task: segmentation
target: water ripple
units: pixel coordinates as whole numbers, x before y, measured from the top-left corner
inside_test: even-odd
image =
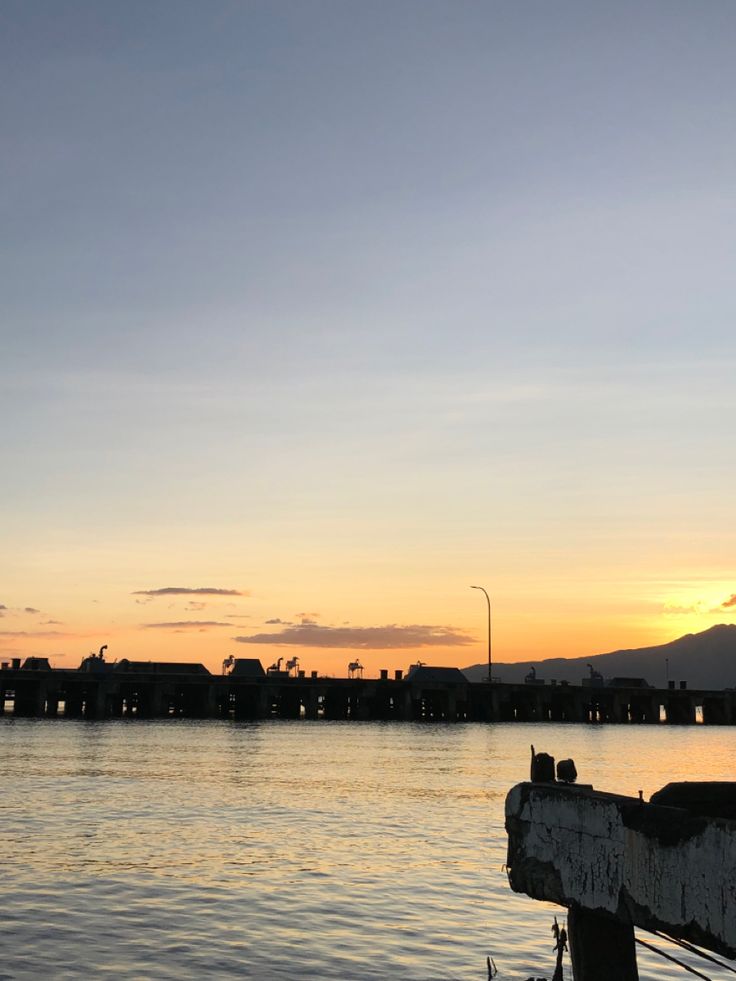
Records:
[[[506,879],[503,801],[510,786],[525,778],[530,741],[559,756],[574,755],[583,776],[608,790],[648,794],[668,780],[692,778],[693,760],[702,761],[701,778],[728,779],[736,737],[731,730],[664,730],[578,727],[366,725],[277,723],[227,724],[213,722],[107,723],[0,719],[1,812],[5,855],[0,891],[1,979],[59,978],[138,979],[236,978],[440,981],[486,979],[486,954],[497,960],[500,981],[552,973],[550,926],[556,909],[510,893]],[[640,956],[642,979],[677,979],[648,954]]]

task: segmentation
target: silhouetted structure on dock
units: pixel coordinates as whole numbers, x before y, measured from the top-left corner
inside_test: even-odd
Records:
[[[392,679],[384,669],[378,679],[318,677],[316,673],[265,672],[257,659],[234,659],[227,674],[213,675],[201,664],[123,660],[111,664],[98,655],[85,659],[80,669],[52,669],[45,658],[16,659],[0,671],[0,710],[28,717],[69,717],[93,719],[133,717],[146,718],[186,717],[190,718],[371,720],[473,722],[677,723],[736,724],[736,691],[706,691],[644,688],[637,678],[632,685],[587,686],[471,683],[459,669],[416,665],[405,676],[398,670]]]

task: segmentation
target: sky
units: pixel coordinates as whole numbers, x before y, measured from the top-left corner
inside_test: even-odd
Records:
[[[502,661],[589,654],[662,642],[736,618],[734,487],[736,183],[736,6],[733,2],[526,0],[297,0],[127,0],[5,0],[0,7],[0,474],[0,658],[39,654],[66,668],[106,642],[110,658],[200,661],[217,671],[225,657],[294,657],[306,669],[339,675],[358,657],[369,675],[417,662],[464,666],[486,658],[486,605],[477,583],[492,597],[493,657]]]

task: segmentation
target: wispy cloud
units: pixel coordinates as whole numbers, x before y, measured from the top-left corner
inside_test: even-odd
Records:
[[[40,610],[30,607],[25,607],[24,610],[25,613],[35,615],[40,613]]]
[[[161,588],[135,591],[130,595],[138,595],[154,597],[159,596],[190,595],[231,596],[249,596],[250,592],[232,589],[215,587],[177,587],[169,586]]]
[[[467,645],[473,643],[473,638],[452,627],[424,625],[388,625],[373,627],[324,626],[309,622],[290,626],[278,633],[262,633],[232,638],[238,643],[369,650],[385,650],[445,646],[450,647]]]
[[[736,612],[736,592],[728,598],[714,606],[713,601],[699,600],[689,603],[665,603],[663,609],[664,614],[669,615],[689,615],[696,614],[701,615],[722,613],[731,611]]]
[[[218,627],[233,626],[231,622],[209,621],[173,621],[169,622],[148,623],[140,625],[145,629],[198,629],[200,630],[213,627]]]
[[[668,615],[677,616],[682,615],[701,614],[707,612],[709,607],[701,601],[689,604],[669,602],[664,604],[663,609],[663,614]]]
[[[72,634],[67,634],[57,631],[0,631],[0,637],[18,637],[41,638],[49,637],[76,636]]]

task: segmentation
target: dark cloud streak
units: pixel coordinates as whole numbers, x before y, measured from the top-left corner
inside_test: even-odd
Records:
[[[134,591],[131,595],[158,596],[187,595],[237,596],[250,596],[249,592],[231,589],[212,587],[198,587],[194,588],[186,587],[173,587],[172,586],[155,589]]]
[[[175,621],[171,622],[147,623],[140,625],[145,629],[201,629],[203,628],[233,626],[231,622],[209,621]]]
[[[375,627],[338,627],[324,626],[314,623],[306,623],[288,627],[280,633],[264,633],[234,637],[233,641],[244,644],[283,645],[326,648],[368,650],[384,650],[444,646],[451,647],[468,645],[474,643],[474,639],[452,627],[424,625],[387,625]]]

